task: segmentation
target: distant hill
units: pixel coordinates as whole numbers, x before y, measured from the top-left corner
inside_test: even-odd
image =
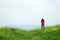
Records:
[[[28,30],[24,30],[15,28],[3,27],[0,28],[0,40],[60,40],[60,25],[56,25],[54,26],[46,27],[45,29],[41,29],[39,28],[27,31]]]

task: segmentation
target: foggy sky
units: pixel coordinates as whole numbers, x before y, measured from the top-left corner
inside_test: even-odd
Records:
[[[51,25],[60,24],[60,0],[0,0],[0,25],[39,25],[40,23],[40,21],[43,17],[45,20],[45,24],[47,25]]]

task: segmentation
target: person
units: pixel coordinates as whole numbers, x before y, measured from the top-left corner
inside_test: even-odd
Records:
[[[42,17],[41,24],[41,28],[45,28],[45,21]]]

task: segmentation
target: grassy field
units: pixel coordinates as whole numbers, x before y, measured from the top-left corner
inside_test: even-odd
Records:
[[[19,29],[15,28],[11,28],[5,27],[0,28],[0,40],[60,40],[60,25],[54,25],[56,26],[47,27],[44,29],[40,29],[40,28],[28,31],[26,30]]]

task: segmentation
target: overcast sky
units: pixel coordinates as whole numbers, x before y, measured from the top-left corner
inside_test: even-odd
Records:
[[[51,25],[60,24],[60,0],[0,0],[0,25],[39,25],[40,23],[40,21],[43,17],[44,18],[46,23],[44,24],[49,25]]]

